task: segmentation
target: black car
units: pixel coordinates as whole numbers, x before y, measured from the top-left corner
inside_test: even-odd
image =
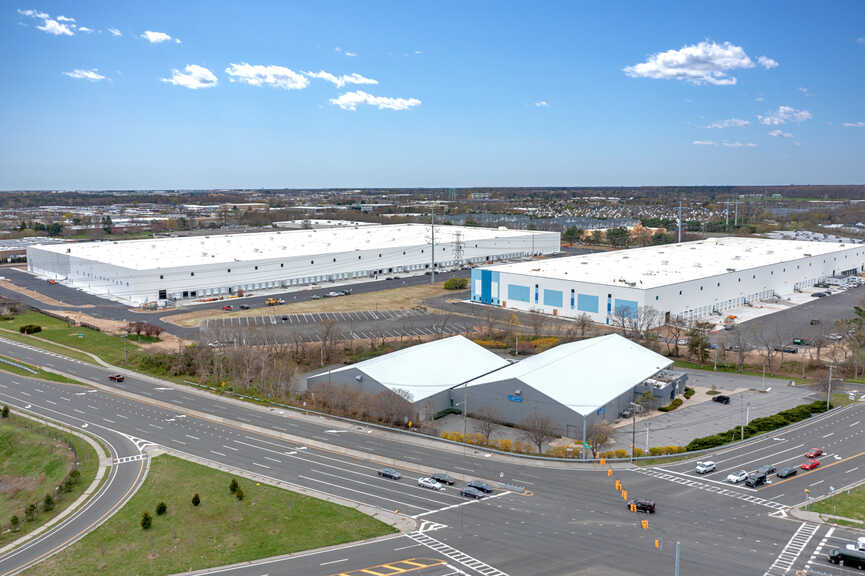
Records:
[[[486,495],[482,491],[477,489],[470,486],[465,486],[460,491],[460,495],[476,499],[481,499]]]
[[[249,310],[250,308],[250,306],[246,304],[242,304],[238,307],[242,310]]]
[[[400,472],[392,468],[383,468],[378,470],[377,474],[381,477],[387,478],[395,480],[400,480],[401,476]]]
[[[442,484],[450,485],[454,485],[455,480],[446,473],[432,473],[429,477],[438,482]]]
[[[752,488],[755,488],[765,484],[767,478],[765,474],[754,473],[748,476],[745,481],[745,485]]]
[[[776,467],[773,465],[764,465],[760,467],[759,467],[756,472],[758,474],[763,474],[767,475],[772,474],[776,472]]]
[[[834,564],[839,564],[845,566],[853,567],[861,569],[865,567],[865,553],[857,550],[847,549],[842,548],[840,549],[832,549],[828,552],[827,557],[828,561]]]
[[[628,501],[627,508],[631,510],[631,506],[635,506],[636,512],[643,512],[652,514],[655,513],[655,501],[636,499],[629,502]]]
[[[730,403],[730,397],[725,395],[716,395],[711,399],[715,402],[726,405]]]
[[[467,486],[481,491],[488,494],[493,492],[494,488],[486,482],[479,480],[473,480],[468,482]]]
[[[792,468],[788,467],[781,470],[777,472],[777,478],[785,478],[790,477],[796,475],[798,471],[796,468]]]

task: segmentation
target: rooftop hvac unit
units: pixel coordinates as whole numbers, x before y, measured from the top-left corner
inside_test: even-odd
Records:
[[[734,268],[726,268],[726,271],[729,272],[734,272],[737,270]]]

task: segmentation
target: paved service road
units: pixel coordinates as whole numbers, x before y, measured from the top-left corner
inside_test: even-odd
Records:
[[[419,568],[416,572],[425,575],[463,574],[478,575],[671,574],[675,541],[681,542],[681,573],[706,575],[764,574],[796,535],[801,523],[782,518],[800,487],[773,484],[756,492],[690,477],[690,466],[679,463],[643,470],[617,470],[611,479],[604,468],[557,464],[552,466],[506,461],[478,450],[453,450],[438,443],[293,412],[263,409],[130,373],[121,385],[109,384],[107,370],[0,341],[0,352],[97,382],[111,386],[81,397],[68,394],[77,387],[39,382],[38,389],[29,381],[16,379],[0,392],[40,408],[63,402],[63,410],[125,433],[200,459],[239,468],[348,501],[398,513],[418,520],[417,530],[387,540],[354,545],[215,572],[259,576],[263,574],[371,574],[358,571],[413,558],[440,560],[446,564]],[[727,466],[746,465],[750,449],[767,456],[780,449],[771,443],[810,444],[819,436],[848,429],[864,408],[856,404],[784,431],[780,440],[762,439],[739,446],[716,451],[715,459],[734,458]],[[463,480],[475,477],[525,486],[530,492],[523,496],[498,485],[493,497],[477,501],[465,500],[450,486],[443,493],[418,488],[415,481],[420,472],[442,469]],[[647,517],[629,512],[612,482],[621,479],[630,496],[656,500],[657,513],[648,517],[648,530],[642,530],[639,521]],[[794,480],[808,483],[846,471],[840,464]],[[834,444],[828,435],[824,448],[845,458],[856,438]],[[386,462],[404,473],[400,481],[379,478],[375,471]],[[850,472],[851,481],[863,476]]]
[[[63,398],[69,398],[69,403],[59,398],[50,402],[40,398],[36,401],[40,393],[35,390],[43,390],[43,394],[50,394],[47,382],[17,376],[0,371],[0,403],[7,404],[13,409],[22,409],[41,417],[59,422],[69,427],[85,431],[99,439],[109,449],[113,462],[106,481],[80,508],[42,534],[0,557],[0,574],[6,576],[23,571],[77,541],[106,520],[130,498],[144,478],[147,463],[140,455],[145,443],[101,424],[100,419],[87,414],[77,415],[70,408],[72,398],[79,400],[77,404],[88,404],[96,393],[90,389],[74,386],[66,387]]]

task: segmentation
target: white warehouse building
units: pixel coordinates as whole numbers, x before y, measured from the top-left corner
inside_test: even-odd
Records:
[[[276,231],[260,233],[77,243],[58,245],[36,245],[27,248],[28,269],[38,276],[55,280],[92,294],[134,305],[170,300],[196,299],[259,290],[273,290],[328,281],[343,281],[386,274],[421,272],[432,266],[432,231],[430,225],[406,224],[324,229]],[[560,233],[435,225],[435,268],[554,253],[560,250]]]
[[[658,312],[660,323],[677,317],[686,321],[705,317],[774,296],[786,296],[833,276],[857,274],[865,270],[865,245],[736,237],[724,237],[697,241],[472,269],[471,298],[476,302],[567,317],[577,317],[585,313],[595,322],[609,324],[622,317],[635,317],[643,307],[651,307]]]

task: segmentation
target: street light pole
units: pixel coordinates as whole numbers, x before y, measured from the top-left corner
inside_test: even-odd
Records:
[[[676,542],[675,553],[674,576],[679,576],[679,568],[680,546],[680,542],[678,541]]]
[[[829,377],[827,389],[827,410],[829,410],[830,406],[832,375],[833,365],[829,365]]]

